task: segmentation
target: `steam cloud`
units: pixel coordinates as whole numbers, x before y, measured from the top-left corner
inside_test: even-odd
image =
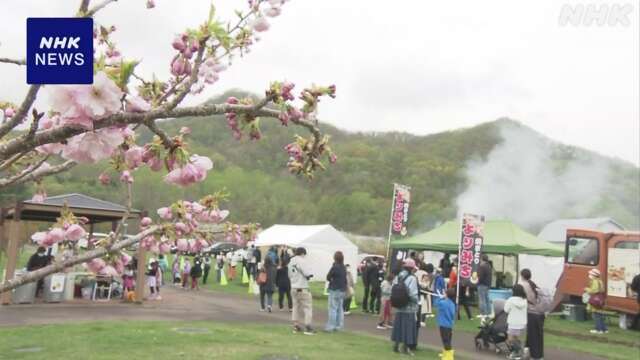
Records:
[[[596,157],[573,159],[566,164],[557,157],[558,145],[523,126],[510,122],[501,123],[500,131],[503,141],[492,150],[485,161],[474,160],[467,164],[466,174],[468,181],[468,187],[457,199],[458,219],[463,212],[483,214],[489,219],[507,219],[534,232],[548,222],[561,218],[594,216],[595,207],[604,192],[610,176],[609,165],[602,159]]]

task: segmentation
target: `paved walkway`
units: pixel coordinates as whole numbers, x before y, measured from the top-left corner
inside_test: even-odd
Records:
[[[126,304],[115,301],[107,302],[90,302],[79,300],[73,302],[54,304],[13,305],[0,307],[0,326],[9,326],[33,324],[44,324],[85,321],[116,320],[155,320],[188,321],[200,320],[230,322],[273,323],[289,324],[290,313],[276,310],[272,313],[258,312],[258,300],[237,294],[230,294],[206,291],[185,291],[168,286],[162,289],[163,301],[147,301],[142,305]],[[457,332],[454,335],[454,346],[457,354],[468,359],[491,360],[503,358],[489,352],[475,352],[473,334]],[[389,332],[375,329],[376,318],[362,314],[354,314],[346,317],[346,328],[351,331],[375,335],[388,340]],[[557,349],[545,349],[545,358],[556,360],[599,360],[604,358]],[[432,329],[420,329],[420,346],[440,350],[441,345],[439,334]],[[326,311],[315,311],[314,318],[317,329],[321,329],[326,319]],[[326,336],[321,333],[316,336]]]

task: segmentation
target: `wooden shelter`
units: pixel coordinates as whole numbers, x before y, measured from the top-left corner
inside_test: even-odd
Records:
[[[88,218],[89,234],[89,240],[92,236],[94,225],[98,223],[111,222],[114,231],[128,209],[122,205],[98,199],[82,194],[73,193],[46,198],[43,202],[36,202],[29,200],[17,202],[15,206],[0,209],[0,246],[4,248],[7,259],[5,273],[5,279],[10,279],[14,277],[20,239],[20,235],[24,233],[24,222],[32,221],[39,222],[56,222],[65,204],[76,217],[84,217]],[[137,257],[138,261],[137,284],[144,284],[145,263],[143,247],[138,247]],[[11,292],[6,292],[0,295],[3,306],[11,303]],[[144,293],[144,285],[136,287],[136,298],[142,300]],[[144,211],[130,209],[130,217],[139,217],[144,216]]]

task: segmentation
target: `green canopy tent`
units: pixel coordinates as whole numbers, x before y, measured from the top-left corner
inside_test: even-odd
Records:
[[[556,245],[538,238],[509,221],[503,220],[494,220],[485,222],[484,233],[483,253],[487,253],[509,255],[526,254],[550,256],[563,256],[564,250],[562,246]],[[430,231],[410,237],[406,239],[392,242],[391,247],[397,249],[430,250],[451,253],[458,253],[458,247],[460,240],[461,229],[459,221],[449,221]]]

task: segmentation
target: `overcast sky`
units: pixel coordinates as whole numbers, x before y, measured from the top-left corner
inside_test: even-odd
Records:
[[[301,86],[313,83],[338,85],[338,98],[321,102],[320,119],[347,130],[397,130],[425,134],[477,124],[505,116],[516,119],[554,139],[640,164],[639,5],[637,1],[459,1],[293,0],[285,5],[282,16],[273,20],[271,28],[245,59],[237,59],[218,83],[190,102],[195,103],[234,87],[262,93],[271,80],[287,79]],[[119,28],[116,39],[125,56],[144,60],[138,71],[143,74],[156,73],[166,79],[173,35],[189,26],[194,27],[204,21],[210,0],[156,0],[157,8],[145,10],[144,0],[121,0],[98,14],[96,21]],[[0,57],[25,57],[26,16],[52,17],[73,15],[79,1],[16,0],[2,2],[0,12]],[[631,4],[630,25],[603,26],[560,26],[559,18],[563,5],[568,4]],[[15,66],[0,63],[0,99],[18,101],[26,89],[24,69],[16,72]],[[246,0],[217,0],[221,19],[232,17],[231,9],[246,7]]]

